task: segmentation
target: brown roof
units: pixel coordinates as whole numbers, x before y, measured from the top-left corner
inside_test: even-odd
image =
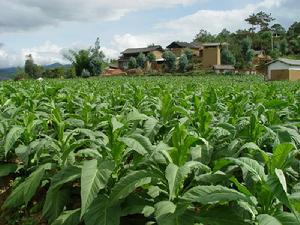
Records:
[[[200,46],[195,43],[182,42],[176,41],[174,42],[173,42],[169,45],[166,47],[170,49],[171,48],[193,48],[191,49],[195,48],[194,49],[196,48],[200,48]]]
[[[163,48],[159,45],[154,45],[156,46],[151,46],[143,48],[132,48],[126,49],[126,50],[121,53],[123,54],[131,54],[146,53],[157,50],[162,51],[163,51]]]

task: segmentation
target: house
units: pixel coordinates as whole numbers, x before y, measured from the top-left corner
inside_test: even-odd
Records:
[[[222,47],[227,46],[229,45],[226,43],[205,43],[201,46],[203,47],[202,54],[202,64],[204,69],[209,69],[213,68],[213,66],[217,65],[221,65],[221,51]]]
[[[184,52],[184,50],[188,48],[192,50],[194,56],[199,56],[200,52],[200,46],[198,44],[194,43],[182,42],[177,41],[173,42],[169,45],[166,48],[171,51],[178,57],[180,57]]]
[[[215,73],[219,74],[223,73],[221,74],[230,73],[235,73],[235,67],[231,65],[215,65],[214,64],[213,69],[215,72]]]
[[[267,79],[272,81],[279,80],[290,80],[294,81],[296,80],[300,80],[300,60],[293,60],[282,58],[275,60],[267,64]]]
[[[154,46],[150,46],[143,48],[131,48],[127,49],[121,53],[123,55],[119,58],[118,63],[119,68],[124,70],[128,69],[128,64],[131,57],[136,57],[141,53],[148,55],[149,53],[153,53],[155,55],[156,59],[156,64],[160,64],[164,61],[162,57],[163,52],[164,52],[163,48],[159,45],[152,45]]]

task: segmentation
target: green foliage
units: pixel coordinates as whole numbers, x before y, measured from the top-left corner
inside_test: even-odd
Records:
[[[98,37],[93,48],[92,46],[88,49],[82,49],[78,51],[74,50],[69,50],[69,52],[65,54],[64,55],[65,58],[71,62],[75,69],[77,77],[78,76],[86,77],[99,75],[103,72],[104,58],[104,54],[100,49],[100,41]]]
[[[221,53],[221,56],[222,64],[227,65],[235,65],[236,61],[235,57],[234,56],[231,51],[227,49],[223,49]]]
[[[151,53],[147,54],[146,60],[149,62],[155,62],[156,61],[156,57],[154,53],[153,52],[149,52]]]
[[[128,67],[129,69],[133,69],[137,68],[138,64],[137,66],[137,60],[133,57],[132,56],[129,60]]]
[[[186,56],[188,60],[188,62],[191,62],[193,57],[193,51],[191,49],[187,48],[185,48],[183,52]]]
[[[179,70],[182,72],[186,72],[187,70],[187,69],[189,62],[188,57],[184,54],[182,54],[179,59],[178,66],[179,66]]]
[[[162,56],[164,58],[165,62],[166,68],[168,71],[172,71],[175,70],[176,66],[176,56],[173,52],[169,51],[165,51]]]
[[[145,66],[145,62],[146,64],[147,59],[145,55],[146,54],[141,53],[137,56],[136,60],[137,62],[137,66],[140,68],[144,68]]]
[[[287,82],[265,83],[259,76],[208,76],[203,75],[196,77],[145,77],[129,78],[56,80],[9,82],[1,82],[0,87],[0,177],[4,192],[0,213],[4,224],[33,224],[37,214],[45,224],[64,225],[122,225],[127,219],[136,221],[140,224],[181,225],[210,224],[214,225],[299,224],[300,203],[299,166],[299,114],[300,84]]]

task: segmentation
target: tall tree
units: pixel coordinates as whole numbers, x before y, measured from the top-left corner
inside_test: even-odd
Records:
[[[35,66],[33,58],[31,54],[30,54],[26,56],[25,65],[25,69],[24,67],[25,73],[27,73],[30,77],[34,77],[35,73],[34,75],[35,68],[34,68]]]
[[[252,27],[250,30],[253,32],[256,30],[256,26],[259,26],[261,31],[264,30],[269,30],[269,26],[271,22],[275,20],[272,16],[271,14],[268,14],[262,11],[259,12],[255,14],[250,15],[245,21],[249,23]]]
[[[286,31],[284,27],[280,24],[276,23],[278,24],[275,24],[271,26],[271,30],[273,33],[275,37],[284,37],[286,33]]]

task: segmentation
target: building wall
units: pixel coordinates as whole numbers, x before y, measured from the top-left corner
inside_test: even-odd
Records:
[[[180,57],[183,52],[184,49],[182,48],[171,48],[170,51],[171,51],[178,57]]]
[[[272,70],[271,72],[271,76],[269,80],[273,81],[288,80],[289,80],[289,70]]]
[[[300,80],[300,70],[290,70],[289,73],[289,80],[293,81]]]
[[[152,53],[155,55],[156,59],[161,59],[162,57],[163,52],[161,51],[156,50],[152,52]]]
[[[215,65],[221,65],[221,54],[220,47],[205,47],[203,50],[203,67],[206,69],[213,67]]]

